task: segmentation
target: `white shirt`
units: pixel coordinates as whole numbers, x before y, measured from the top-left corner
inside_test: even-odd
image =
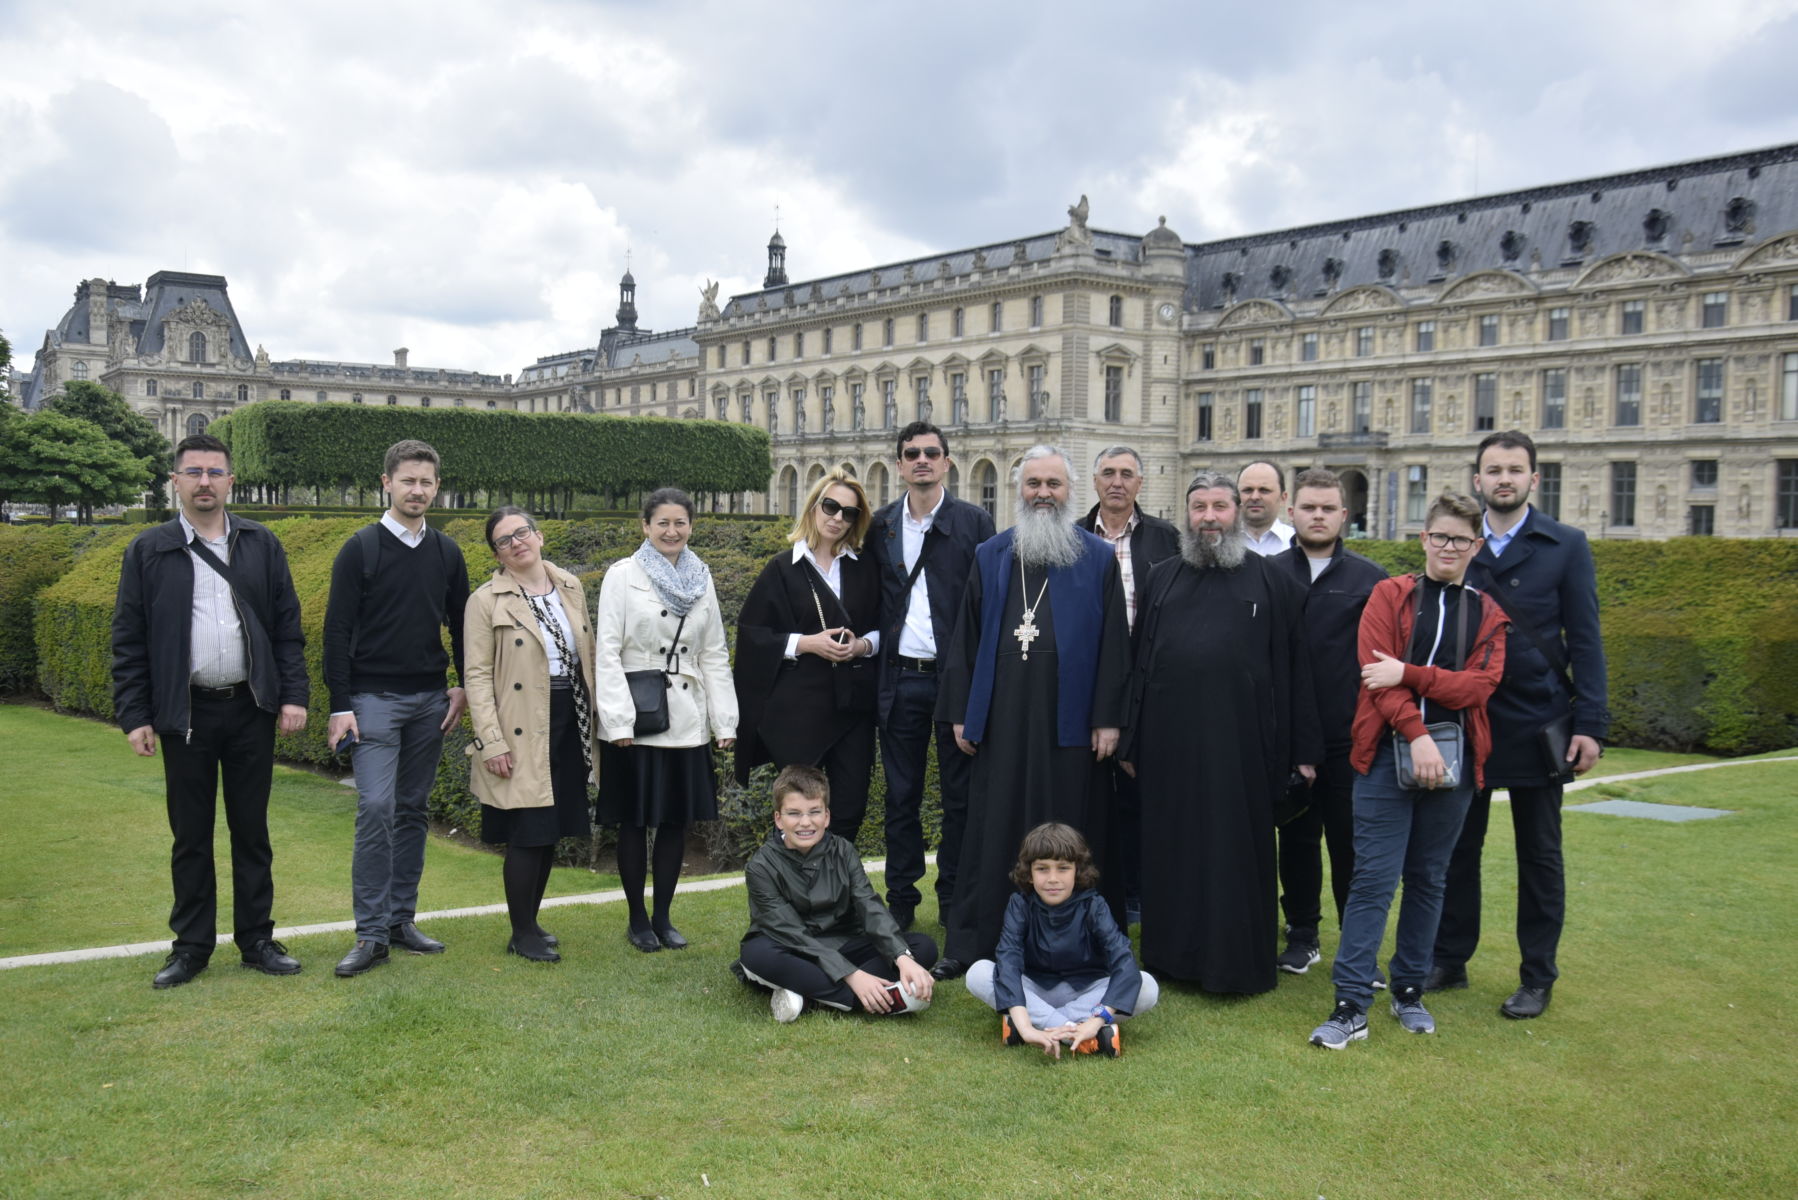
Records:
[[[1501,557],[1505,549],[1523,529],[1533,508],[1526,504],[1522,517],[1507,532],[1500,534],[1494,531],[1490,521],[1490,512],[1486,513],[1482,520],[1482,534],[1486,543],[1486,547],[1495,558]]]
[[[193,600],[190,645],[190,682],[197,686],[211,688],[224,687],[246,681],[248,665],[240,620],[228,582],[190,546],[199,533],[183,513],[179,518],[193,569]],[[227,517],[226,532],[214,539],[202,539],[215,556],[229,565],[230,553]]]
[[[922,660],[933,660],[937,653],[931,617],[926,569],[918,572],[907,600],[907,608],[901,629],[897,651],[900,656]],[[914,520],[911,515],[908,495],[900,504],[902,559],[908,574],[915,565],[924,547],[925,539],[947,497],[947,487],[940,489],[938,502],[922,519]]]
[[[1274,555],[1288,549],[1296,529],[1289,524],[1277,518],[1269,529],[1258,536],[1244,527],[1244,538],[1250,550],[1264,557]]]
[[[410,530],[403,524],[393,517],[390,510],[383,513],[380,523],[409,548],[416,548],[421,545],[428,531],[428,524],[422,521],[416,532]]]
[[[575,644],[573,630],[558,589],[553,588],[545,595],[531,596],[527,593],[527,605],[534,605],[534,613],[545,613],[560,624],[565,642],[572,650]],[[573,668],[565,665],[552,637],[539,620],[537,624],[538,634],[544,645],[548,660],[548,674],[553,677],[573,674]]]
[[[1328,568],[1333,560],[1332,555],[1320,558],[1307,556],[1310,572],[1311,581],[1315,582],[1320,575]]]
[[[853,550],[845,548],[833,558],[830,568],[827,572],[821,568],[809,544],[802,540],[794,545],[790,560],[796,564],[803,560],[810,562],[839,601],[842,594],[842,580],[841,565],[844,558],[858,559],[858,554]],[[789,636],[785,657],[789,659],[798,659],[798,642],[804,634],[792,632]],[[859,634],[870,643],[870,655],[878,652],[880,635],[877,629]]]

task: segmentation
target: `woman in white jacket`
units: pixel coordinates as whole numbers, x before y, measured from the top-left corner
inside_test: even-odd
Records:
[[[603,740],[600,747],[598,816],[601,823],[619,826],[618,869],[629,906],[629,941],[642,952],[684,948],[688,943],[671,924],[669,910],[681,867],[688,823],[717,817],[716,785],[711,744],[728,749],[736,739],[737,709],[720,606],[707,566],[688,548],[694,509],[690,497],[680,489],[664,488],[651,493],[642,510],[644,542],[634,555],[611,565],[601,583],[595,625],[597,705]],[[652,670],[666,672],[667,729],[637,735],[637,712],[625,674]],[[648,867],[647,829],[655,827],[653,915],[644,908],[644,888]]]

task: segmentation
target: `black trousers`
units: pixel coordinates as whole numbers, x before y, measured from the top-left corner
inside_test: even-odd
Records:
[[[1558,979],[1556,955],[1565,917],[1565,890],[1561,826],[1562,784],[1509,788],[1519,884],[1516,931],[1521,956],[1520,981],[1526,987],[1548,988]],[[1438,967],[1462,967],[1472,958],[1480,938],[1481,898],[1481,852],[1488,828],[1491,788],[1476,792],[1449,864],[1442,915],[1435,944],[1434,961]]]
[[[258,708],[244,686],[233,699],[211,700],[192,692],[190,706],[191,737],[185,740],[180,732],[157,734],[164,765],[168,817],[173,840],[171,867],[174,898],[170,918],[175,951],[204,963],[216,946],[217,887],[213,848],[216,802],[221,780],[232,851],[234,939],[241,951],[272,935],[272,853],[266,820],[274,757],[275,716]]]
[[[1307,810],[1278,829],[1278,867],[1285,924],[1293,931],[1309,931],[1314,939],[1321,923],[1323,843],[1327,843],[1333,896],[1339,929],[1353,873],[1353,792],[1355,775],[1348,752],[1329,756],[1320,767]]]
[[[922,897],[916,885],[925,873],[925,847],[921,815],[930,740],[936,738],[942,815],[935,887],[940,913],[946,914],[955,889],[956,865],[965,830],[972,759],[957,748],[951,723],[934,721],[938,676],[901,668],[897,673],[893,701],[879,736],[886,785],[885,816],[887,903],[892,907],[915,908]]]
[[[739,958],[747,972],[771,985],[791,990],[804,997],[847,1011],[858,1011],[861,1006],[853,991],[845,982],[831,979],[814,959],[778,944],[764,934],[752,933],[742,942]],[[884,979],[897,980],[898,970],[893,960],[884,956],[868,938],[855,938],[841,947],[840,953],[859,969]],[[937,961],[938,951],[933,940],[922,933],[908,932],[902,934],[918,964],[927,969]]]
[[[1120,873],[1126,913],[1139,908],[1141,894],[1142,848],[1141,791],[1136,779],[1124,771],[1114,757],[1111,761],[1111,776],[1113,788],[1113,822],[1111,837],[1117,849],[1116,859]]]
[[[865,816],[874,758],[874,721],[871,715],[859,721],[826,750],[815,765],[825,772],[830,790],[830,831],[854,844]]]

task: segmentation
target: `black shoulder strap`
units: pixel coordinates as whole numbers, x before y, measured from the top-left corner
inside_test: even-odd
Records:
[[[250,608],[249,600],[238,577],[226,562],[222,560],[197,536],[187,546],[204,561],[224,580],[245,610]]]

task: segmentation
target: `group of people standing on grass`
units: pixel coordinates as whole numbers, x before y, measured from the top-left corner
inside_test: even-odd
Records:
[[[1423,572],[1395,577],[1343,546],[1347,497],[1332,472],[1301,471],[1289,499],[1283,470],[1269,461],[1191,479],[1178,527],[1137,505],[1146,470],[1137,450],[1114,445],[1092,464],[1097,505],[1077,516],[1070,456],[1051,445],[1026,450],[1014,472],[1015,523],[999,534],[988,511],[948,494],[949,438],[922,421],[897,435],[902,497],[874,512],[859,481],[840,469],[818,479],[795,518],[791,548],[767,562],[738,615],[734,669],[711,573],[690,547],[694,506],[677,488],[653,492],[642,509],[643,545],[606,571],[592,616],[580,580],[542,557],[543,539],[527,511],[501,507],[485,524],[498,569],[471,594],[460,549],[423,520],[439,486],[436,451],[413,440],[389,448],[381,478],[392,507],[338,552],[324,624],[330,744],[353,758],[359,801],[352,877],[357,939],[335,971],[357,976],[391,954],[445,949],[415,923],[429,799],[445,732],[469,712],[471,786],[483,805],[482,839],[502,846],[512,953],[555,962],[558,940],[537,920],[557,840],[590,832],[589,784],[597,778],[596,819],[617,828],[630,943],[645,953],[686,946],[669,913],[689,824],[717,816],[712,747],[734,748],[739,778],[765,762],[777,768],[772,832],[749,866],[751,920],[738,977],[770,988],[775,1015],[791,1020],[808,1001],[875,1012],[916,1011],[937,982],[967,974],[969,989],[1001,1011],[1005,1040],[1117,1052],[1117,1020],[1152,1005],[1157,981],[1136,967],[1125,931],[1140,923],[1142,961],[1161,977],[1224,993],[1262,993],[1321,959],[1323,846],[1327,841],[1340,938],[1333,970],[1337,1008],[1310,1040],[1337,1049],[1363,1036],[1374,990],[1387,986],[1404,1029],[1429,1032],[1424,992],[1462,986],[1479,931],[1479,861],[1492,785],[1509,787],[1519,855],[1521,984],[1501,1011],[1530,1018],[1547,1008],[1565,905],[1558,829],[1561,781],[1593,765],[1608,721],[1592,559],[1583,535],[1531,506],[1536,448],[1522,432],[1493,433],[1477,447],[1473,498],[1444,493],[1425,515]],[[183,984],[204,968],[215,942],[211,831],[218,775],[232,832],[236,941],[246,965],[283,975],[300,966],[273,937],[266,810],[274,731],[303,728],[308,696],[298,609],[280,545],[262,526],[227,514],[229,451],[202,434],[177,447],[174,477],[181,515],[134,540],[124,563],[114,627],[115,708],[134,749],[148,755],[162,736],[173,847],[175,945],[155,986]],[[926,870],[922,804],[932,743],[942,812],[935,889],[943,946],[915,931]],[[856,856],[878,741],[885,778],[886,897],[875,896]],[[1388,978],[1375,961],[1400,880],[1405,890]]]

